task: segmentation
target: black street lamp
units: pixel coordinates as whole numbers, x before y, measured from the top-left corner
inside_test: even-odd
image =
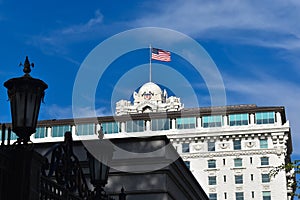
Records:
[[[14,78],[10,79],[3,84],[8,90],[8,94],[10,102],[11,109],[12,123],[12,129],[14,133],[18,136],[18,143],[22,143],[27,144],[30,139],[30,137],[36,130],[37,121],[40,108],[41,101],[43,101],[44,95],[44,90],[48,88],[48,85],[39,79],[32,78],[30,75],[31,69],[34,65],[30,63],[26,55],[23,72],[25,73],[22,77]]]
[[[19,200],[28,200],[39,199],[40,181],[40,173],[44,158],[32,148],[30,148],[26,145],[17,145],[12,148],[6,148],[2,144],[1,153],[6,157],[0,157],[0,160],[6,158],[6,166],[0,169],[1,179],[3,184],[0,183],[0,199],[6,200],[10,199]],[[41,102],[44,96],[44,90],[48,88],[48,85],[41,80],[33,78],[29,75],[33,66],[26,57],[23,67],[24,67],[23,71],[25,74],[21,77],[11,79],[5,82],[4,85],[7,89],[8,96],[10,101],[12,124],[12,130],[18,137],[16,144],[28,144],[30,137],[36,130],[37,120]],[[3,136],[5,133],[5,127],[3,127],[4,131],[2,131]],[[10,136],[10,128],[8,131],[8,136]],[[4,143],[5,137],[1,137]],[[8,146],[9,144],[9,138],[8,140]]]
[[[110,167],[109,166],[112,159],[113,153],[113,149],[112,145],[109,140],[105,140],[99,139],[101,140],[89,141],[88,147],[89,146],[89,151],[87,151],[87,156],[89,165],[90,175],[90,181],[93,185],[95,187],[94,192],[93,199],[98,199],[96,200],[104,199],[108,199],[108,198],[103,188],[107,184]]]

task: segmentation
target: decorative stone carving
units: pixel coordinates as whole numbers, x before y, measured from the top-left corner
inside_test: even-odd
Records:
[[[240,186],[235,188],[237,189],[235,190],[240,191],[244,189],[242,188],[244,187]]]
[[[263,185],[263,189],[265,190],[269,190],[270,188],[270,186],[268,185]]]
[[[279,156],[284,153],[284,148],[281,146],[277,146],[276,148],[276,152],[278,156]]]
[[[202,145],[198,144],[194,145],[193,146],[194,150],[196,151],[200,151],[202,149]]]
[[[228,149],[229,147],[229,143],[220,143],[219,146],[221,149]]]
[[[134,92],[133,95],[134,100],[133,104],[129,101],[125,100],[121,100],[116,103],[116,115],[121,115],[135,113],[146,113],[153,112],[174,111],[178,111],[182,109],[184,105],[180,102],[180,98],[174,97],[175,96],[168,97],[166,90],[163,91],[158,85],[152,82],[147,82],[149,83],[146,83],[140,88],[138,92]]]
[[[246,143],[246,147],[251,148],[255,147],[256,146],[256,142],[254,141],[247,141]]]
[[[268,149],[264,150],[258,149],[257,150],[245,151],[241,152],[229,151],[211,152],[192,153],[186,154],[181,154],[181,156],[183,159],[200,158],[207,158],[218,157],[235,156],[252,155],[262,155],[273,154],[277,154],[276,149]]]

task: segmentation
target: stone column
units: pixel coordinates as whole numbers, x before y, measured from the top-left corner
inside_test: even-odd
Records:
[[[146,122],[146,131],[151,131],[151,123],[148,119]]]
[[[276,112],[276,124],[278,125],[282,125],[282,121],[281,114],[280,112]]]
[[[250,125],[254,125],[255,123],[255,118],[254,113],[251,113],[250,116]]]
[[[174,119],[171,119],[171,123],[172,127],[171,128],[172,130],[176,129],[176,119],[172,118]]]
[[[196,121],[197,119],[197,128],[201,128],[202,126],[202,121],[201,117],[197,117]]]
[[[223,125],[224,127],[228,127],[228,117],[229,116],[225,115],[223,117]]]

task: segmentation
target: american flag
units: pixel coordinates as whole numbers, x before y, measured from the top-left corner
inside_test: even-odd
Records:
[[[168,62],[172,61],[171,60],[171,53],[167,51],[161,49],[153,48],[152,47],[151,52],[152,52],[151,59],[156,60]]]

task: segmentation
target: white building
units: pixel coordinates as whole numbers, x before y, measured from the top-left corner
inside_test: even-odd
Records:
[[[99,117],[96,121],[88,118],[76,120],[76,125],[73,119],[65,120],[47,120],[39,122],[37,132],[32,138],[33,143],[54,141],[61,141],[65,131],[72,131],[74,140],[91,139],[100,131],[104,133],[106,138],[121,138],[135,136],[139,137],[157,135],[167,135],[197,180],[212,200],[259,200],[286,200],[291,199],[292,188],[288,187],[288,182],[293,180],[292,175],[283,171],[274,178],[269,178],[269,172],[273,167],[289,161],[292,150],[290,127],[285,115],[284,107],[279,106],[273,107],[259,107],[255,105],[241,105],[218,107],[208,107],[188,109],[184,109],[178,97],[168,97],[166,91],[162,91],[159,86],[153,83],[145,83],[138,92],[134,92],[134,102],[123,100],[116,103],[116,116]]]

